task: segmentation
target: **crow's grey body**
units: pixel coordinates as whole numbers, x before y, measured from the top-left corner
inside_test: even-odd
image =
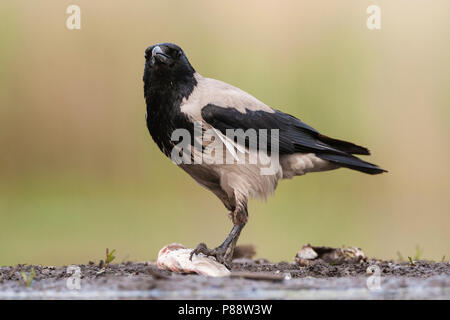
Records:
[[[298,152],[291,154],[280,154],[279,162],[274,169],[273,174],[261,175],[261,168],[268,166],[260,163],[251,164],[246,161],[242,164],[183,164],[179,166],[200,184],[210,190],[219,197],[227,208],[234,212],[233,217],[238,221],[247,218],[245,210],[249,197],[265,198],[274,192],[280,179],[292,177],[305,174],[309,172],[329,170],[338,168],[338,166],[326,160],[320,159],[313,153],[303,153]],[[193,121],[200,121],[205,129],[214,128],[202,116],[202,110],[208,105],[218,105],[236,109],[239,112],[245,114],[248,110],[274,113],[274,110],[249,94],[233,86],[217,80],[202,77],[199,73],[194,74],[197,84],[194,90],[190,96],[181,100],[180,111]],[[222,134],[222,139],[233,148],[239,149],[235,142],[228,139],[226,135]],[[246,148],[244,153],[236,152],[238,157],[250,157],[249,153],[257,151]],[[199,152],[192,147],[192,152]],[[208,154],[202,154],[204,158]]]

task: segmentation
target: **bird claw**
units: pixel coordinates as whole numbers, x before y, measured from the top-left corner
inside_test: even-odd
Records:
[[[231,269],[231,264],[226,254],[226,250],[220,247],[217,247],[213,249],[209,249],[206,245],[205,243],[201,243],[191,252],[190,257],[191,262],[194,254],[197,255],[201,253],[208,257],[211,256],[215,258],[217,262],[218,262],[224,265],[229,269]]]

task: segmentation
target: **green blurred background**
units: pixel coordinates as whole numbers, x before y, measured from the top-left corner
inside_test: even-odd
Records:
[[[88,0],[16,1],[2,0],[0,6],[0,265],[23,263],[56,265],[97,261],[104,257],[105,248],[117,249],[117,261],[155,259],[159,249],[167,243],[179,242],[192,247],[202,240],[210,246],[218,245],[232,227],[222,203],[163,156],[151,139],[145,126],[142,74],[145,47],[158,42],[173,42],[182,46],[199,74],[231,83],[251,93],[267,104],[297,116],[323,133],[370,147],[373,154],[369,159],[390,171],[387,175],[371,176],[343,169],[326,173],[318,173],[281,182],[275,196],[264,203],[252,200],[249,205],[250,219],[239,242],[255,244],[259,257],[290,261],[302,244],[338,246],[345,245],[359,246],[370,256],[385,258],[414,255],[419,245],[425,258],[437,260],[450,255],[450,25],[448,1],[260,1],[164,1],[142,0],[112,1]],[[382,30],[371,31],[366,28],[366,8],[372,4],[380,5]],[[81,6],[81,30],[68,30],[65,25],[69,3]]]

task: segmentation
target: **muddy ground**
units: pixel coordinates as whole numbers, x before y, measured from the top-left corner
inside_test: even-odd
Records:
[[[81,273],[79,290],[70,288],[70,275],[67,271],[67,266],[61,267],[20,265],[0,267],[0,299],[181,299],[450,299],[450,263],[444,262],[416,261],[413,266],[410,262],[383,261],[372,259],[366,259],[359,261],[342,261],[329,263],[321,259],[315,260],[308,265],[300,266],[298,262],[289,262],[272,263],[266,260],[254,260],[246,258],[241,258],[233,261],[231,277],[213,278],[190,274],[176,274],[169,271],[159,270],[154,262],[139,263],[135,262],[128,262],[101,267],[96,263],[91,262],[86,265],[79,265]],[[367,268],[377,266],[380,273],[379,277],[374,273],[368,275]],[[33,269],[35,274],[32,280],[28,277]]]

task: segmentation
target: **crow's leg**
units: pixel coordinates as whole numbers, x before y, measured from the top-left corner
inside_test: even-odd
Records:
[[[201,243],[192,251],[191,255],[191,259],[194,254],[202,253],[207,256],[214,256],[218,262],[224,264],[227,268],[231,267],[232,258],[237,241],[242,230],[245,224],[239,225],[235,224],[227,237],[221,245],[213,249],[208,249],[205,243]]]
[[[232,219],[234,224],[232,229],[229,234],[221,245],[213,249],[208,249],[205,243],[200,243],[192,252],[190,258],[195,254],[203,253],[207,256],[211,256],[215,257],[218,262],[223,264],[230,269],[233,255],[235,247],[241,232],[245,225],[246,224],[248,215],[246,206],[241,210],[235,210],[232,214]]]

